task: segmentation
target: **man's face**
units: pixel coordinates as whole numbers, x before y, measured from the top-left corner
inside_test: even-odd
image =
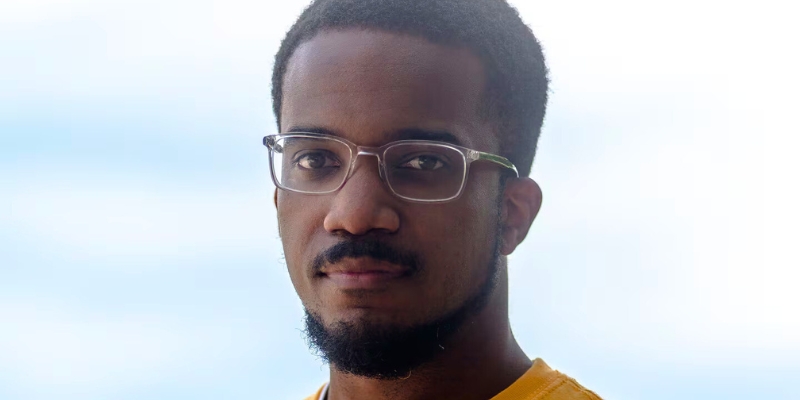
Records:
[[[465,189],[461,197],[451,202],[436,204],[413,203],[395,197],[379,176],[376,158],[360,156],[352,175],[340,191],[324,195],[307,195],[278,190],[277,205],[280,233],[291,279],[306,309],[327,328],[343,324],[402,330],[434,321],[462,307],[485,286],[496,258],[500,180],[500,169],[488,163],[472,163]],[[347,30],[324,32],[299,47],[290,60],[284,79],[281,132],[315,130],[333,133],[359,145],[376,147],[401,138],[397,132],[449,132],[466,148],[498,153],[497,137],[479,112],[485,80],[480,60],[467,50],[441,46],[419,38],[375,31]],[[336,271],[361,271],[396,268],[390,262],[369,257],[346,257],[320,270],[314,269],[315,259],[334,246],[348,241],[370,241],[382,244],[416,258],[417,268],[395,277],[386,279],[362,279],[347,275],[333,276]]]

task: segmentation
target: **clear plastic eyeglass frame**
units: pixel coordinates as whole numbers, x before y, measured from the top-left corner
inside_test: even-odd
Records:
[[[378,160],[379,176],[394,195],[406,201],[424,203],[441,203],[455,200],[462,194],[466,185],[470,164],[476,161],[488,161],[510,170],[515,178],[520,176],[514,164],[504,157],[471,149],[445,142],[424,140],[403,140],[391,142],[379,147],[360,146],[340,137],[326,134],[298,132],[284,134],[268,135],[263,138],[263,144],[269,149],[270,169],[273,182],[278,188],[293,192],[312,195],[323,195],[333,193],[341,189],[346,183],[353,173],[358,156],[375,156]],[[457,193],[449,197],[440,199],[422,199],[405,196],[398,193],[386,179],[387,173],[384,161],[386,152],[394,146],[403,144],[420,145],[431,145],[454,150],[462,155],[463,165],[463,174],[460,187]],[[350,163],[342,181],[335,189],[322,191],[305,191],[284,186],[279,180],[276,174],[274,162],[274,153],[279,140],[292,138],[325,139],[335,141],[345,145],[350,149]]]

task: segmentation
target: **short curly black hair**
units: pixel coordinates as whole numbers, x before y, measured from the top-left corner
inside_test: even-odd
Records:
[[[544,117],[548,94],[548,73],[541,47],[531,30],[521,19],[517,11],[504,0],[315,0],[304,11],[286,35],[276,56],[272,79],[273,109],[280,129],[283,81],[289,60],[296,48],[325,30],[340,30],[350,28],[371,29],[417,36],[438,44],[468,48],[482,60],[486,74],[486,87],[484,91],[484,115],[501,136],[500,152],[517,166],[521,176],[529,176]]]

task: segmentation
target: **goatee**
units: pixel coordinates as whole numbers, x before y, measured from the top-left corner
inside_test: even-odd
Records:
[[[323,360],[330,363],[342,372],[364,377],[384,379],[395,379],[407,377],[415,369],[428,362],[447,349],[448,341],[464,322],[469,317],[477,313],[484,308],[496,285],[499,268],[499,255],[497,251],[489,269],[487,278],[478,291],[458,308],[435,320],[417,325],[401,327],[380,325],[365,319],[359,321],[337,322],[327,328],[323,323],[321,317],[305,309],[305,330],[310,348],[315,350]]]

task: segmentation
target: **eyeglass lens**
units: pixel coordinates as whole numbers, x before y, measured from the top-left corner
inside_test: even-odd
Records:
[[[385,178],[391,190],[401,197],[420,200],[442,200],[449,199],[457,195],[463,184],[466,164],[463,154],[459,151],[444,145],[432,143],[399,143],[389,147],[382,156],[385,167]],[[272,146],[273,162],[272,168],[279,184],[285,188],[307,193],[323,193],[336,190],[346,179],[353,156],[353,152],[349,145],[334,139],[296,136],[278,138]]]

